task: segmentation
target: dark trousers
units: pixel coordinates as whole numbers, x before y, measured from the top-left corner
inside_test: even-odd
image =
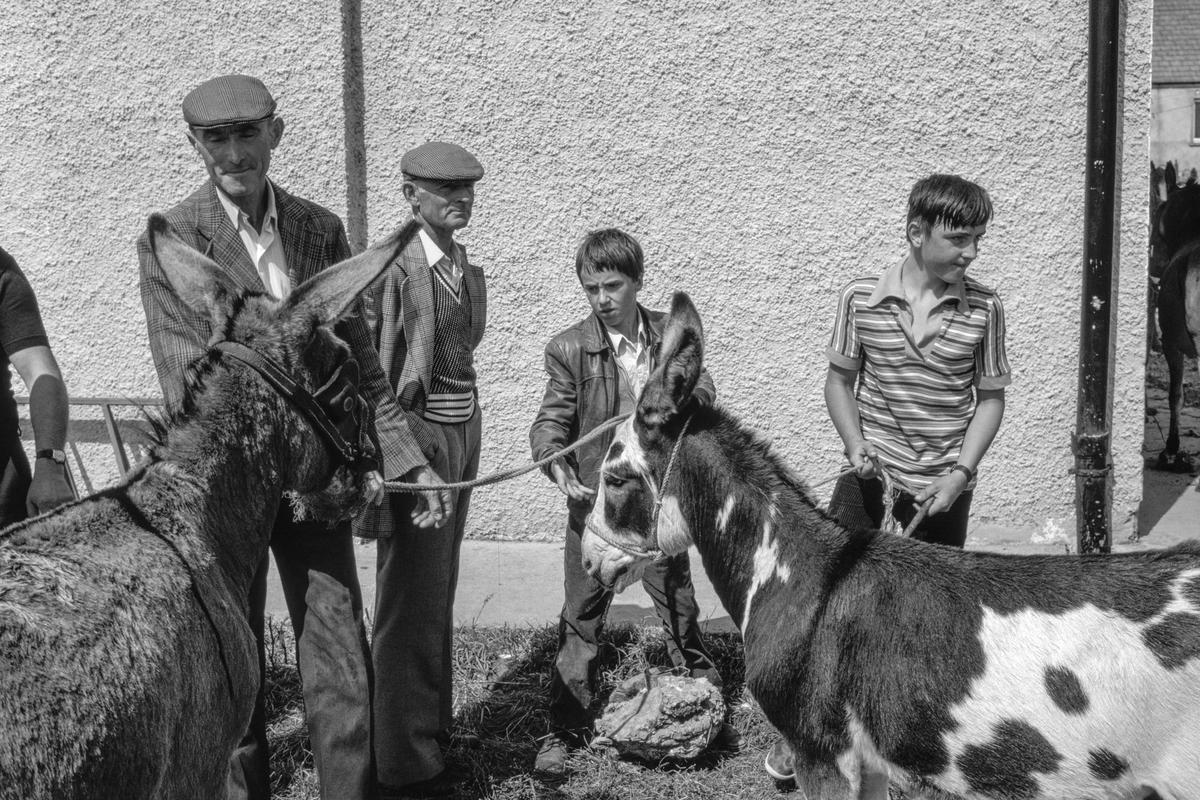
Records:
[[[391,537],[377,541],[377,579],[372,651],[376,678],[374,704],[376,769],[379,784],[397,787],[432,778],[445,768],[444,754],[452,722],[452,656],[453,608],[459,568],[459,557],[471,495],[470,489],[453,492],[451,518],[438,529],[418,529],[407,523],[416,495],[391,495],[397,525]],[[469,422],[451,425],[430,424],[442,444],[433,468],[447,482],[470,480],[477,476],[480,450],[481,418],[478,410]]]
[[[282,499],[270,541],[295,636],[308,731],[323,800],[367,798],[371,779],[370,661],[352,539],[348,523],[332,530],[319,522],[295,520],[288,502]],[[229,800],[256,800],[269,797],[269,769],[266,729],[264,627],[268,561],[265,556],[258,569],[250,593],[250,624],[259,645],[260,688],[249,730],[232,756],[227,789]]]
[[[564,552],[564,578],[565,602],[560,616],[558,650],[552,674],[550,705],[551,725],[560,733],[584,734],[593,723],[596,680],[600,652],[599,639],[614,595],[586,573],[582,567],[581,540],[587,508],[570,506]],[[688,554],[684,552],[647,566],[643,579],[643,584],[668,635],[667,644],[670,657],[676,667],[686,669],[694,677],[707,677],[716,687],[721,685],[721,679],[700,633]]]
[[[883,525],[885,510],[883,482],[878,478],[863,479],[853,474],[841,476],[835,486],[829,504],[829,513],[844,526],[852,528],[878,528]],[[949,508],[939,514],[926,516],[912,534],[912,538],[928,542],[962,548],[966,539],[972,491],[963,491]],[[903,530],[916,517],[918,507],[912,495],[904,491],[898,491],[893,502],[892,515]]]
[[[1,452],[4,459],[3,467],[0,471],[0,528],[28,518],[26,501],[31,481],[31,472],[29,463],[19,439],[13,439],[7,446],[7,452]]]

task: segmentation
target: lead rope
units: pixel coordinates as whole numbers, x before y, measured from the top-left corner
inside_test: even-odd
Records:
[[[876,463],[876,469],[884,486],[883,491],[884,510],[883,519],[880,530],[893,535],[900,534],[907,538],[911,538],[917,528],[926,517],[934,498],[929,496],[920,506],[915,516],[901,532],[895,519],[892,514],[896,495],[900,490],[895,485],[898,481],[891,476],[880,464]],[[856,472],[856,467],[850,466],[834,475],[819,482],[812,484],[810,488],[814,489],[835,481]]]
[[[383,484],[386,490],[394,492],[422,492],[470,488],[502,482],[540,468],[581,447],[627,419],[631,414],[625,414],[613,418],[603,423],[573,443],[535,462],[522,466],[494,472],[488,475],[470,480],[433,485],[405,482],[393,480],[385,480]]]

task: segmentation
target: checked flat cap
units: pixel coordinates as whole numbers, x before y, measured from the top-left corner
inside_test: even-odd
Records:
[[[182,102],[183,116],[188,125],[195,128],[211,128],[261,120],[272,115],[276,107],[275,101],[267,88],[259,79],[244,75],[225,75],[207,80],[191,91]]]
[[[401,157],[401,172],[412,177],[434,180],[455,181],[476,181],[483,177],[484,171],[479,161],[465,149],[455,144],[431,141],[409,150]]]

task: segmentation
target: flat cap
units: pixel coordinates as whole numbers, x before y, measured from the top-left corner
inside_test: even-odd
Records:
[[[402,156],[400,165],[402,173],[414,177],[434,180],[457,181],[476,181],[483,177],[484,171],[479,161],[470,153],[460,146],[448,143],[431,141],[409,150]]]
[[[275,101],[267,88],[259,79],[244,75],[225,75],[207,80],[191,91],[182,102],[183,117],[190,127],[209,128],[257,121],[273,115],[276,107]]]

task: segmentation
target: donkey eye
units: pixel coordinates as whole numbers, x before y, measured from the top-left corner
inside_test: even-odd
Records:
[[[604,473],[604,480],[606,485],[613,488],[620,488],[629,482],[630,479],[622,476],[610,473]]]

